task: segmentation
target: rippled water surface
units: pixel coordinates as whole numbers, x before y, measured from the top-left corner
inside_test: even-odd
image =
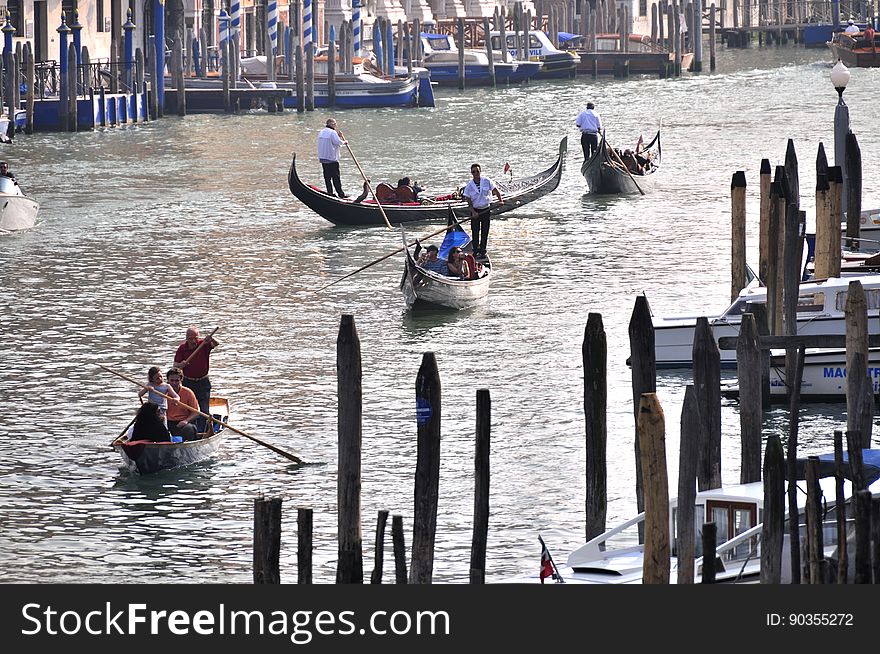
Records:
[[[719,49],[718,71],[676,80],[558,81],[500,90],[438,91],[436,109],[347,111],[336,114],[361,164],[375,182],[410,175],[438,193],[466,182],[471,161],[480,161],[487,176],[500,176],[505,161],[521,176],[550,165],[563,135],[571,144],[563,182],[554,194],[493,222],[489,246],[498,270],[487,306],[468,311],[406,313],[398,286],[401,258],[392,257],[319,294],[316,289],[400,246],[400,234],[383,229],[337,229],[299,204],[287,190],[286,173],[294,150],[302,177],[320,182],[314,139],[328,113],[173,117],[147,125],[88,133],[21,136],[4,153],[23,186],[42,203],[40,223],[30,232],[0,237],[0,407],[0,582],[250,582],[252,578],[252,502],[260,494],[283,497],[282,580],[296,580],[296,507],[314,508],[315,582],[333,582],[336,556],[336,339],[341,314],[355,315],[363,362],[363,532],[367,574],[371,568],[375,516],[382,508],[403,516],[410,543],[416,446],[415,381],[423,352],[435,352],[443,384],[441,470],[434,580],[467,581],[472,530],[475,390],[490,388],[492,403],[491,509],[487,572],[490,581],[537,570],[540,532],[559,561],[583,539],[584,439],[581,345],[588,312],[601,312],[608,338],[608,525],[635,513],[633,434],[627,327],[635,296],[645,291],[655,314],[722,310],[729,298],[729,186],[733,172],[745,169],[749,185],[749,252],[756,255],[758,170],[762,157],[781,165],[788,137],[794,139],[800,159],[804,205],[811,208],[816,147],[823,140],[832,156],[834,93],[829,80],[830,62],[825,51]],[[228,396],[237,428],[313,462],[298,469],[267,449],[231,433],[215,461],[143,478],[124,473],[108,444],[134,413],[138,388],[99,369],[99,362],[141,380],[150,365],[168,366],[188,324],[219,328],[211,375],[216,394]],[[587,100],[595,102],[612,141],[629,147],[662,124],[663,162],[657,192],[645,197],[597,199],[585,194],[575,116]],[[855,70],[846,96],[864,157],[865,206],[877,205],[876,70]],[[667,456],[672,480],[677,473],[678,415],[689,374],[683,372],[657,381],[667,423]],[[822,406],[803,411],[802,451],[824,450],[843,414],[839,407]],[[739,479],[738,411],[732,403],[723,407],[723,471],[726,482]],[[351,160],[342,163],[345,191],[357,194],[361,184]],[[776,410],[765,430],[785,430],[786,413]],[[408,231],[425,234],[437,227],[425,224]]]

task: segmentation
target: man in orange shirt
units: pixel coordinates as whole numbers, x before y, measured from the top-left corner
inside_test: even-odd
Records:
[[[182,436],[184,441],[197,440],[197,430],[194,421],[199,417],[195,410],[199,405],[196,397],[193,391],[182,385],[183,372],[178,368],[172,368],[168,370],[166,377],[168,383],[179,395],[181,399],[169,401],[167,412],[168,427],[172,436]]]

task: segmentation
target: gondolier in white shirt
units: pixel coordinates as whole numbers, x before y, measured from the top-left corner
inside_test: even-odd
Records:
[[[602,130],[600,115],[595,111],[593,102],[588,102],[585,110],[578,115],[576,121],[576,125],[582,134],[581,139],[581,143],[585,160],[589,159],[593,152],[598,151],[599,141],[599,135]]]
[[[473,250],[474,257],[485,257],[490,223],[491,194],[495,194],[500,204],[505,203],[500,192],[492,180],[487,177],[481,177],[481,165],[475,162],[471,167],[472,180],[465,186],[462,194],[470,209]]]
[[[331,118],[326,121],[326,125],[318,135],[318,157],[323,169],[323,173],[328,195],[333,195],[334,186],[339,198],[347,198],[342,189],[339,165],[340,146],[348,144],[337,127],[337,121]]]

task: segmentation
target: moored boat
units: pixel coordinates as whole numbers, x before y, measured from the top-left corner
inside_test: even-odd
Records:
[[[422,32],[421,36],[423,56],[419,64],[430,72],[431,80],[439,85],[453,86],[458,84],[459,74],[459,51],[451,35]],[[464,76],[465,86],[492,84],[491,72],[487,52],[474,49],[465,49],[463,53],[464,57]],[[517,64],[512,62],[492,61],[496,83],[509,83],[517,68]]]
[[[869,333],[878,333],[880,323],[880,276],[869,275],[862,277],[844,277],[804,282],[800,285],[797,309],[797,334],[802,335],[844,335],[846,329],[844,314],[849,283],[856,280],[861,281],[867,300]],[[692,354],[695,328],[697,317],[692,316],[654,317],[656,368],[686,368],[692,366]],[[742,290],[737,299],[720,315],[708,318],[716,343],[720,337],[738,336],[743,314],[748,303],[766,304],[767,287],[750,286]],[[721,349],[720,354],[722,367],[736,367],[736,350]]]
[[[653,190],[662,155],[659,129],[653,139],[645,146],[636,148],[632,151],[636,162],[633,166],[634,170],[628,169],[623,159],[623,154],[615,150],[607,143],[604,131],[598,148],[582,165],[581,172],[585,179],[590,193],[597,194],[625,194],[646,193]]]
[[[127,469],[140,474],[150,474],[162,470],[182,467],[208,459],[216,453],[225,435],[225,427],[213,422],[213,426],[209,424],[207,432],[199,434],[198,440],[178,442],[129,441],[126,434],[118,437],[111,443],[111,447],[119,453]],[[229,416],[229,404],[227,398],[213,397],[209,400],[211,415],[216,419],[228,424]]]
[[[715,522],[717,529],[716,544],[715,577],[717,583],[756,583],[760,576],[764,504],[764,486],[763,481],[729,486],[697,493],[693,510],[693,521],[695,551],[694,582],[699,584],[702,574],[702,530],[705,522]],[[644,527],[645,513],[641,514],[597,536],[571,552],[565,565],[557,570],[565,583],[606,584],[642,584],[645,545],[639,542],[639,530]],[[836,556],[837,544],[836,515],[836,479],[832,476],[824,476],[819,480],[823,509],[824,541],[824,557]],[[670,543],[670,583],[678,583],[678,549],[676,530],[678,522],[678,501],[671,499],[669,515]],[[864,449],[862,453],[866,477],[872,492],[880,491],[880,450]],[[783,533],[781,583],[790,583],[790,540],[787,524]],[[798,483],[797,502],[802,535],[804,530],[806,495],[802,485]],[[822,454],[820,458],[820,475],[833,474],[833,454]],[[507,583],[539,583],[540,573],[507,580]],[[852,483],[844,480],[844,495],[848,503],[852,495]],[[799,459],[797,478],[803,479],[804,461]],[[848,535],[853,533],[854,522],[851,517],[846,519]]]
[[[486,256],[479,260],[479,270],[474,279],[465,280],[441,274],[418,265],[409,247],[403,227],[401,228],[406,257],[403,274],[400,284],[408,309],[418,305],[429,305],[457,309],[471,308],[485,302],[488,296],[492,270],[490,260]],[[446,261],[453,246],[460,247],[465,253],[472,254],[472,243],[460,225],[456,224],[447,234],[439,249],[438,260]]]
[[[37,201],[23,193],[19,185],[9,177],[0,177],[0,232],[13,232],[32,228],[36,222],[40,206]]]
[[[337,225],[354,226],[385,226],[382,210],[391,223],[397,225],[408,222],[446,219],[449,207],[457,217],[462,218],[471,215],[467,202],[455,191],[437,195],[421,195],[419,201],[381,205],[382,209],[371,199],[358,202],[350,198],[345,199],[329,195],[318,187],[303,182],[296,169],[296,155],[294,154],[288,177],[288,182],[291,193],[308,207],[327,220]],[[506,212],[543,197],[557,188],[561,177],[567,146],[567,136],[560,141],[557,160],[544,171],[531,176],[506,181],[499,179],[494,180],[504,199],[504,204],[492,204],[493,215]]]
[[[532,30],[527,34],[528,42],[527,46],[529,61],[541,62],[541,69],[535,77],[544,79],[553,78],[574,78],[579,57],[574,53],[558,49],[552,44],[548,36],[542,30]],[[517,32],[507,32],[505,46],[511,56],[516,56],[517,50]],[[500,32],[490,31],[491,46],[493,51],[501,51],[502,47]],[[520,38],[525,37],[524,33],[520,31]]]
[[[627,51],[620,48],[620,35],[616,33],[597,33],[595,47],[589,50],[585,49],[582,44],[584,40],[583,35],[571,35],[559,33],[560,41],[565,36],[572,36],[566,43],[566,49],[572,48],[580,59],[577,65],[577,73],[582,74],[592,74],[595,66],[595,72],[600,75],[617,74],[624,64],[629,75],[646,74],[662,76],[666,74],[668,65],[674,62],[674,53],[653,43],[648,35],[630,34],[627,40]],[[688,52],[681,55],[681,70],[689,70],[693,62],[693,53]]]

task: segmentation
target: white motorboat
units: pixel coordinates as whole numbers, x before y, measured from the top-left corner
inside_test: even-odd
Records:
[[[430,305],[455,309],[464,309],[473,307],[483,303],[487,300],[492,271],[491,263],[487,257],[480,259],[479,271],[476,278],[467,280],[460,279],[429,270],[417,264],[408,246],[405,232],[401,226],[406,258],[400,284],[408,309],[417,304]],[[439,260],[446,260],[449,250],[454,246],[461,247],[463,252],[471,253],[470,238],[457,224],[447,235],[439,249]]]
[[[0,177],[0,232],[13,232],[32,228],[35,224],[40,206],[34,199],[24,194],[18,184],[8,177]]]
[[[846,350],[837,348],[815,348],[806,350],[800,392],[801,402],[846,402],[847,385]],[[770,365],[770,388],[771,402],[786,402],[788,389],[785,367],[785,352],[780,350],[772,350]],[[868,374],[872,381],[874,395],[880,394],[880,348],[870,348],[867,366]],[[732,381],[727,383],[722,381],[721,395],[731,399],[737,399],[739,395],[738,383]]]
[[[719,583],[754,583],[760,578],[761,542],[764,495],[763,481],[746,484],[734,485],[697,493],[694,512],[695,548],[695,583],[701,582],[703,565],[701,528],[705,522],[715,522],[717,528],[715,580]],[[638,533],[646,514],[641,514],[583,544],[568,555],[566,566],[560,566],[558,572],[565,583],[607,584],[642,584],[645,545],[639,544]],[[828,476],[819,479],[823,507],[823,545],[826,557],[835,556],[837,546],[835,477]],[[866,450],[862,452],[871,493],[880,492],[880,467],[880,450]],[[670,502],[670,542],[671,548],[670,583],[677,583],[677,552],[675,528],[678,510],[677,499]],[[786,522],[783,543],[782,583],[790,582],[790,541]],[[800,481],[797,496],[800,518],[801,534],[805,534],[804,515],[806,500],[805,485]],[[505,583],[540,583],[540,569],[536,561],[535,574],[506,580]],[[834,454],[825,454],[820,457],[820,474],[831,474]],[[844,480],[844,495],[849,501],[853,484]],[[847,519],[847,533],[851,534],[854,529],[852,519]]]
[[[845,335],[844,312],[848,287],[851,281],[860,281],[864,289],[867,301],[870,333],[877,333],[880,328],[880,275],[867,275],[859,277],[832,278],[823,280],[804,282],[800,286],[797,310],[797,334],[802,335]],[[697,316],[654,317],[656,368],[687,368],[692,366],[692,350]],[[748,302],[766,304],[766,287],[749,286],[742,291],[736,300],[721,315],[708,318],[716,341],[723,336],[738,336],[743,313]],[[736,367],[736,350],[720,350],[722,367]]]

